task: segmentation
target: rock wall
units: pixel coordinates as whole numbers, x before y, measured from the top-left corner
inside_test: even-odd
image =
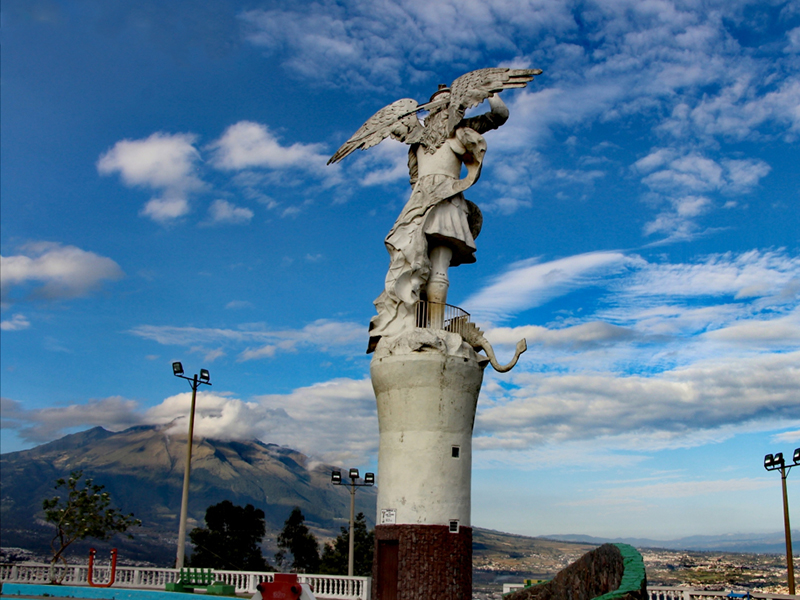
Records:
[[[621,544],[605,544],[588,553],[560,572],[549,582],[533,586],[504,596],[504,600],[590,600],[601,597],[605,600],[647,600],[646,580],[641,556],[632,547]]]

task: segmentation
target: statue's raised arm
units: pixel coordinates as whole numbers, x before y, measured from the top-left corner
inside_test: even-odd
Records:
[[[478,105],[485,100],[506,89],[523,88],[538,75],[543,71],[539,69],[486,68],[470,72],[456,79],[451,86],[451,96],[448,109],[448,124],[451,133],[462,120],[467,109]]]
[[[482,216],[479,208],[463,196],[463,192],[478,181],[487,144],[481,134],[504,124],[509,111],[497,95],[504,90],[525,87],[541,70],[535,69],[486,68],[470,72],[456,79],[450,88],[442,84],[428,102],[420,105],[412,99],[401,99],[378,111],[330,158],[329,164],[341,160],[355,150],[370,148],[390,136],[409,145],[409,172],[413,193],[384,241],[391,258],[383,293],[374,301],[378,314],[371,320],[368,352],[373,352],[381,338],[391,338],[419,326],[442,330],[449,283],[448,267],[475,262],[475,239],[481,230]],[[488,99],[491,111],[465,119],[465,111]],[[423,127],[416,115],[422,110],[429,111]],[[424,303],[424,324],[420,324],[419,309]],[[462,167],[466,167],[466,176],[461,178]]]

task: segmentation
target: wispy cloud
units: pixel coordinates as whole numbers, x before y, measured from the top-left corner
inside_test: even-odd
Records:
[[[710,138],[745,139],[778,134],[790,141],[800,130],[800,117],[795,109],[800,101],[800,78],[794,74],[795,29],[786,33],[786,53],[779,57],[743,52],[730,25],[746,19],[747,2],[685,7],[674,3],[591,2],[587,5],[551,2],[437,3],[435,8],[415,0],[392,1],[319,4],[313,12],[290,8],[241,12],[245,39],[281,62],[288,73],[314,85],[343,86],[385,94],[417,94],[422,101],[440,80],[484,65],[487,51],[508,65],[544,67],[546,73],[527,89],[505,95],[512,112],[509,124],[491,135],[491,159],[487,170],[495,176],[496,199],[486,208],[506,215],[531,205],[534,189],[545,181],[583,187],[609,175],[604,169],[566,169],[536,158],[534,150],[571,128],[622,121],[633,116],[654,118],[652,126],[676,143],[669,163],[658,171],[643,174],[643,183],[657,195],[657,213],[642,227],[645,236],[662,236],[664,241],[688,240],[709,230],[705,220],[726,202],[713,196],[749,193],[771,169],[765,161],[720,155]],[[401,162],[382,148],[372,151],[370,174],[360,178],[366,184],[385,183],[406,177]],[[573,40],[579,30],[592,41],[590,46]],[[514,154],[516,167],[510,169],[504,157]]]
[[[30,322],[27,317],[19,313],[13,315],[11,319],[4,320],[0,322],[0,330],[5,331],[17,331],[26,329],[30,327]]]
[[[719,162],[696,152],[682,153],[672,148],[656,148],[632,165],[632,171],[642,176],[642,183],[653,192],[649,198],[650,203],[659,202],[663,208],[656,218],[643,226],[645,235],[666,234],[669,240],[688,239],[699,232],[698,218],[722,206],[705,195],[716,191],[728,197],[749,193],[772,168],[762,160],[752,159],[723,159]]]
[[[414,0],[369,2],[359,0],[342,5],[324,4],[315,6],[313,11],[285,9],[244,11],[240,16],[249,42],[278,57],[288,73],[317,83],[366,88],[393,87],[404,80],[425,78],[433,66],[478,60],[484,50],[503,48],[512,53],[516,51],[511,36],[520,32],[535,39],[537,32],[547,29],[551,33],[575,28],[568,6],[557,2],[526,2],[511,4],[499,2],[439,2],[432,4]]]
[[[225,305],[225,309],[231,310],[235,310],[253,308],[254,305],[248,301],[236,300],[232,300]]]
[[[473,312],[476,299],[480,312],[495,317],[516,314],[568,293],[584,293],[591,287],[599,297],[592,312],[570,313],[546,326],[489,327],[486,336],[491,342],[509,347],[525,336],[530,348],[512,375],[501,383],[488,373],[476,423],[476,446],[487,451],[525,450],[595,439],[610,449],[655,449],[699,445],[778,422],[800,422],[800,410],[794,399],[800,391],[800,259],[781,250],[709,255],[688,263],[653,262],[620,253],[581,255],[549,262],[518,262],[464,304]]]
[[[54,300],[66,299],[85,296],[99,288],[103,282],[117,280],[123,277],[124,273],[117,263],[111,259],[73,246],[66,246],[50,242],[35,242],[24,245],[21,249],[22,254],[0,257],[0,282],[2,282],[2,297],[4,303],[20,298]]]
[[[691,447],[705,442],[705,437],[695,435],[705,430],[719,430],[725,438],[732,435],[723,428],[766,420],[800,421],[800,408],[795,399],[800,386],[800,352],[796,352],[740,358],[709,359],[649,377],[637,375],[624,376],[601,372],[557,374],[526,373],[515,375],[511,391],[492,399],[479,412],[476,422],[477,443],[480,448],[523,449],[546,443],[599,438],[618,438],[617,445],[624,447],[635,437],[639,449],[656,449],[672,447]]]
[[[605,282],[607,277],[639,263],[640,259],[617,252],[599,252],[578,255],[543,263],[536,259],[530,259],[513,264],[506,272],[497,277],[488,285],[470,297],[465,302],[477,320],[499,321],[511,315],[543,304],[570,291]]]
[[[134,327],[129,333],[165,345],[176,345],[192,348],[205,353],[209,351],[208,346],[221,344],[225,347],[237,349],[239,362],[272,357],[278,352],[292,352],[301,349],[309,349],[326,352],[341,352],[363,342],[366,335],[365,327],[361,324],[323,320],[318,320],[301,329],[291,330],[269,330],[262,323],[236,329],[207,328],[145,325]]]
[[[689,300],[711,299],[715,311],[760,311],[769,306],[786,310],[797,305],[800,294],[800,258],[792,256],[782,250],[754,251],[737,254],[731,253],[709,255],[688,263],[650,262],[638,255],[619,252],[588,253],[544,262],[538,259],[529,259],[512,264],[509,268],[463,302],[478,320],[500,320],[538,306],[574,291],[592,288],[607,290],[607,307],[599,307],[597,315],[621,325],[659,317],[667,318],[690,315],[699,316],[705,307],[684,305]],[[751,300],[753,305],[740,304],[727,307],[728,302]],[[583,319],[591,319],[593,315],[584,315]]]

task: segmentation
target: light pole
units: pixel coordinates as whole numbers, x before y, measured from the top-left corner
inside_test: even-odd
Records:
[[[793,464],[787,467],[782,453],[772,454],[767,454],[764,459],[764,466],[767,471],[780,470],[782,481],[783,503],[785,534],[787,565],[787,570],[789,593],[795,595],[795,586],[793,562],[793,556],[789,515],[787,488],[786,479],[792,467],[800,464],[800,447],[794,450],[793,459]]]
[[[351,578],[354,573],[354,525],[355,493],[357,487],[373,486],[375,481],[373,473],[365,473],[363,483],[358,483],[359,475],[358,469],[352,468],[349,471],[350,484],[342,481],[341,471],[332,471],[331,482],[335,485],[346,485],[350,487],[351,500],[350,507],[349,536],[348,574]]]
[[[188,509],[188,500],[191,464],[196,396],[197,390],[200,384],[211,385],[209,371],[201,368],[199,376],[195,374],[192,378],[185,376],[181,362],[172,362],[173,374],[190,382],[192,389],[192,396],[189,422],[186,459],[182,495],[176,563],[176,569],[183,569],[185,553],[186,524]]]

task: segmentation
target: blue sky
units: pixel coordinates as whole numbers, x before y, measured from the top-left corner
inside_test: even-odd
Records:
[[[378,434],[366,349],[367,326],[389,262],[382,241],[409,195],[404,145],[390,140],[329,167],[326,159],[375,111],[401,97],[425,101],[438,86],[478,67],[507,66],[545,70],[527,89],[502,93],[512,117],[500,130],[487,133],[488,151],[481,180],[467,194],[484,212],[476,263],[451,270],[450,301],[470,312],[505,361],[521,336],[530,348],[510,375],[487,372],[476,421],[473,496],[473,524],[523,534],[576,533],[674,538],[682,535],[780,531],[780,477],[762,469],[763,454],[800,447],[800,3],[777,1],[556,1],[552,0],[281,2],[57,2],[5,0],[2,16],[2,452],[24,449],[94,425],[116,430],[140,423],[169,424],[183,432],[190,388],[171,376],[170,361],[181,360],[189,373],[208,367],[214,385],[199,396],[198,433],[284,444],[345,467],[375,468]],[[792,509],[800,508],[798,478],[789,476]]]

